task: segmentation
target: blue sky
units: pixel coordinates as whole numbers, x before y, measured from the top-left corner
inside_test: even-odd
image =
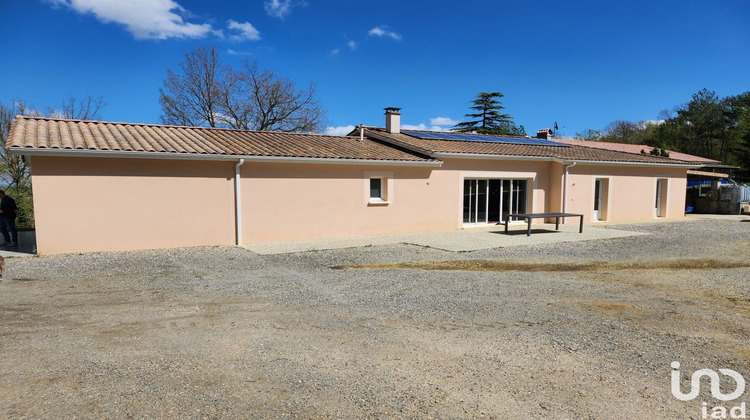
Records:
[[[635,121],[656,119],[659,112],[687,102],[692,94],[705,87],[724,97],[750,90],[750,2],[745,0],[528,1],[468,0],[463,1],[271,0],[245,1],[131,0],[0,0],[0,103],[21,99],[40,109],[57,106],[66,95],[103,97],[107,104],[102,113],[103,120],[151,123],[159,123],[158,91],[168,67],[177,68],[185,53],[201,46],[215,46],[226,65],[250,58],[303,86],[314,82],[333,128],[359,124],[383,125],[383,107],[402,107],[402,125],[446,128],[464,118],[471,101],[479,91],[502,91],[507,112],[531,134],[558,121],[561,134],[571,136],[588,128],[599,129],[617,119]]]

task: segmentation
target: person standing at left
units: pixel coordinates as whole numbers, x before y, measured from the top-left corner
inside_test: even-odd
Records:
[[[0,230],[5,241],[0,245],[5,246],[18,246],[18,234],[15,225],[15,220],[17,216],[17,208],[15,200],[11,197],[6,195],[4,191],[0,190]]]

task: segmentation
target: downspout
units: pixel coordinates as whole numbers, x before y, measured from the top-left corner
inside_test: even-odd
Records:
[[[242,218],[241,195],[241,183],[240,166],[244,164],[245,160],[240,158],[235,167],[235,190],[236,232],[236,245],[242,245]]]
[[[568,195],[568,180],[569,168],[575,167],[576,163],[575,161],[570,164],[564,166],[564,177],[563,200],[563,213],[567,213]],[[563,218],[563,223],[565,223],[565,218]]]

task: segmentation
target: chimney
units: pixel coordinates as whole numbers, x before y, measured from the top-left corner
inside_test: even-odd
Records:
[[[400,108],[390,107],[385,108],[386,124],[386,132],[393,134],[400,134]]]
[[[554,134],[553,130],[548,128],[544,129],[541,129],[537,131],[537,133],[536,138],[541,139],[552,139]]]

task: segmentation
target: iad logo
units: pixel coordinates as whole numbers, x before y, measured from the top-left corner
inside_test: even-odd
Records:
[[[680,385],[681,381],[679,368],[681,363],[674,361],[671,365],[673,369],[671,373],[671,388],[673,396],[682,401],[689,401],[694,399],[700,394],[700,381],[702,377],[706,376],[710,378],[711,393],[714,398],[723,401],[729,401],[734,400],[742,396],[745,390],[745,379],[737,372],[730,369],[719,369],[719,372],[732,378],[736,382],[736,387],[734,391],[728,394],[722,393],[720,389],[720,379],[718,375],[714,370],[708,369],[701,369],[693,373],[690,385],[690,392],[686,394],[681,392]]]
[[[679,370],[680,366],[680,362],[674,361],[671,365],[672,369],[671,376],[671,391],[674,397],[682,401],[690,401],[696,398],[700,394],[701,378],[708,377],[710,381],[710,388],[712,396],[716,399],[724,402],[735,400],[743,395],[745,391],[745,381],[742,375],[735,371],[730,369],[718,369],[721,374],[732,378],[736,385],[734,391],[727,394],[721,392],[719,375],[716,371],[709,369],[701,369],[694,372],[691,378],[689,393],[683,393],[681,389],[681,374]],[[702,418],[721,419],[746,419],[746,403],[742,402],[739,406],[729,408],[722,406],[713,407],[710,411],[706,402],[702,402]]]

